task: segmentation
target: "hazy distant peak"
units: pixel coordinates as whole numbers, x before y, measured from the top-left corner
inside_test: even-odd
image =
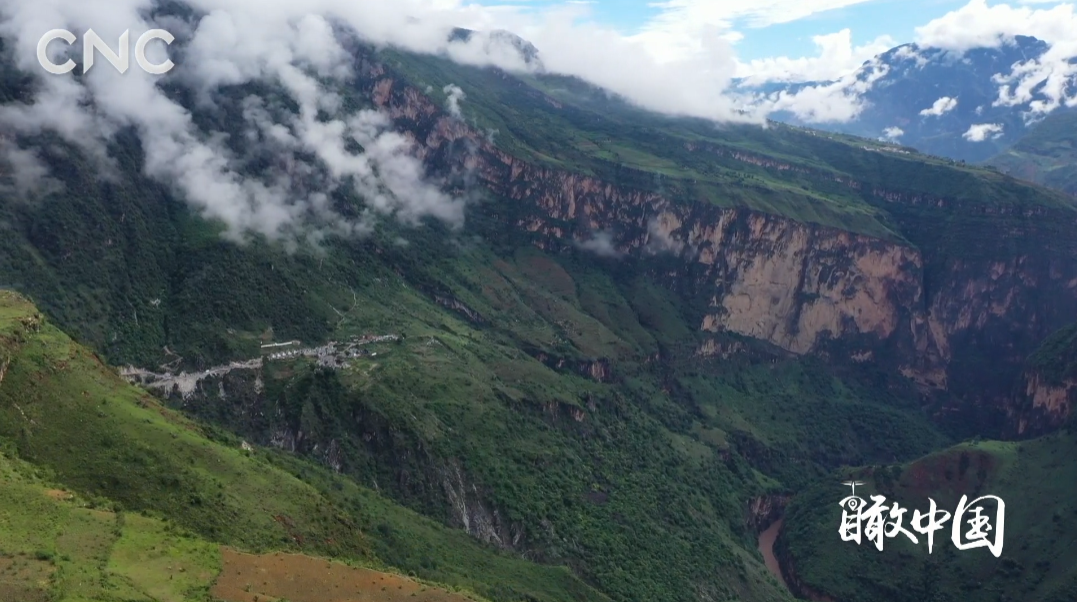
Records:
[[[470,43],[478,36],[483,39],[482,43],[485,51],[490,54],[507,51],[515,52],[527,66],[538,71],[545,71],[537,48],[534,44],[507,30],[498,29],[485,32],[456,27],[452,30],[449,36],[449,43]]]

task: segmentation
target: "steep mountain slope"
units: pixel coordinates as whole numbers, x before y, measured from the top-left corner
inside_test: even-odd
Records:
[[[0,595],[3,599],[33,602],[55,599],[148,600],[151,591],[158,599],[181,600],[202,600],[220,569],[219,554],[215,545],[192,536],[179,533],[162,522],[130,513],[116,512],[79,499],[69,492],[49,487],[47,483],[35,477],[31,466],[7,456],[0,453],[1,508],[4,518],[0,525],[3,542],[0,559]]]
[[[1064,328],[1050,336],[1036,352],[1030,357],[1022,379],[1015,392],[1015,401],[1010,420],[1011,434],[1028,436],[1050,432],[1070,421],[1073,408],[1077,402],[1077,323]]]
[[[278,543],[283,526],[245,508],[253,502],[294,518],[312,552],[356,558],[367,552],[394,566],[497,599],[780,600],[789,597],[766,571],[753,539],[778,500],[840,466],[910,461],[967,434],[1001,435],[1010,425],[1014,391],[1030,352],[1077,313],[1074,200],[987,170],[957,166],[890,145],[785,126],[724,126],[646,114],[573,79],[460,66],[445,59],[372,48],[344,36],[357,77],[335,88],[343,112],[376,108],[412,141],[427,170],[456,192],[476,196],[460,232],[433,222],[410,228],[386,221],[364,238],[325,238],[320,249],[289,249],[261,240],[239,245],[220,238],[220,224],[201,220],[167,187],[143,175],[142,147],[135,131],[123,131],[113,145],[120,177],[101,182],[87,158],[46,136],[19,141],[40,148],[61,188],[27,202],[6,189],[1,207],[9,236],[0,237],[3,280],[39,301],[48,315],[184,411],[295,455],[266,455],[271,476],[249,476],[232,435],[195,471],[184,466],[202,439],[156,437],[154,411],[181,421],[150,401],[126,420],[90,388],[79,404],[54,407],[25,372],[14,391],[37,400],[28,416],[49,428],[25,434],[13,396],[1,434],[18,441],[21,458],[56,470],[63,483],[138,508],[156,509],[210,539],[269,549]],[[207,136],[223,134],[251,178],[295,166],[246,130],[251,95],[287,115],[286,91],[262,82],[216,89],[212,104],[197,104],[175,89]],[[344,215],[355,215],[371,200],[343,194],[330,199]],[[357,542],[339,529],[381,503]],[[88,463],[75,462],[79,434],[98,444]],[[406,513],[356,484],[376,490],[437,522]],[[200,492],[192,499],[162,494],[184,488]],[[573,573],[525,562],[568,565]]]
[[[987,164],[996,166],[1005,173],[1072,194],[1077,194],[1077,150],[1077,110],[1059,110],[1040,121],[1005,151],[988,160]]]
[[[237,438],[199,425],[166,408],[145,393],[126,384],[91,352],[65,337],[26,300],[8,291],[0,291],[0,441],[3,445],[0,534],[5,572],[0,579],[0,590],[41,597],[48,591],[62,599],[138,600],[159,599],[201,599],[221,570],[220,543],[257,551],[280,549],[334,557],[377,567],[388,562],[402,570],[475,591],[492,599],[607,600],[562,569],[542,567],[496,552],[402,508],[368,490],[302,462],[261,450],[244,450]],[[167,555],[167,567],[160,564],[161,553]],[[58,485],[75,493],[49,489]]]
[[[914,601],[919,600],[1005,600],[1030,599],[1061,602],[1077,596],[1077,573],[1073,566],[1074,518],[1077,508],[1072,502],[1075,465],[1072,459],[1077,441],[1070,412],[1077,399],[1077,325],[1071,325],[1050,336],[1029,358],[1023,381],[1015,394],[1012,435],[1052,434],[1020,442],[974,441],[928,455],[913,462],[845,470],[800,492],[789,506],[776,547],[786,579],[796,594],[811,599]],[[935,534],[934,551],[927,553],[924,533],[916,534],[918,546],[901,536],[885,539],[883,552],[871,549],[872,543],[837,542],[832,534],[841,523],[842,480],[863,481],[856,494],[865,499],[879,494],[907,509],[904,526],[913,532],[913,510],[927,512],[930,499],[949,514],[950,520]],[[962,495],[972,499],[985,495],[999,496],[1005,503],[1003,551],[997,558],[984,549],[957,550],[952,543],[954,514]],[[984,510],[996,532],[1002,528],[995,519],[996,502],[987,501]],[[962,533],[971,528],[964,516]]]
[[[733,332],[769,342],[795,353],[826,351],[848,358],[890,349],[889,364],[918,381],[991,406],[1003,400],[989,390],[1008,391],[1024,357],[1074,313],[1073,239],[1066,233],[1075,218],[1072,200],[983,170],[960,168],[862,141],[838,140],[791,128],[714,127],[650,116],[607,101],[602,112],[580,108],[596,98],[573,91],[561,80],[544,79],[554,99],[489,72],[468,71],[446,64],[422,74],[414,63],[400,66],[423,86],[453,80],[470,95],[480,128],[497,127],[503,147],[526,157],[530,152],[541,167],[531,169],[452,120],[433,118],[435,109],[388,75],[370,83],[386,91],[384,103],[406,127],[419,128],[416,137],[447,151],[443,139],[468,141],[481,151],[473,161],[494,190],[524,200],[538,195],[538,213],[515,218],[518,225],[543,235],[551,249],[609,231],[616,251],[673,249],[689,272],[668,281],[689,299],[710,300],[697,319],[703,330]],[[956,419],[990,430],[991,410],[954,415]],[[571,171],[541,158],[554,156],[571,159]],[[1032,295],[1031,281],[1051,296]],[[509,100],[529,103],[527,114]],[[871,300],[852,291],[871,289]],[[1002,340],[1005,358],[993,354]]]
[[[815,127],[872,138],[889,138],[929,154],[970,162],[983,161],[1012,146],[1029,128],[1024,115],[1032,103],[1045,100],[1041,89],[1033,89],[1030,99],[1014,104],[998,104],[1001,85],[995,77],[1009,75],[1016,65],[1039,58],[1049,47],[1045,42],[1029,36],[1016,36],[1013,40],[996,48],[973,48],[962,53],[907,43],[877,55],[844,81],[803,83],[792,86],[772,85],[758,90],[767,94],[794,94],[807,87],[850,87],[855,84],[867,88],[859,97],[865,108],[849,122],[812,123]],[[805,125],[794,113],[782,112],[771,116],[778,120]]]
[[[811,599],[833,599],[845,602],[877,601],[1038,600],[1046,602],[1064,602],[1077,596],[1077,573],[1073,565],[1074,517],[1077,513],[1072,494],[1075,466],[1072,459],[1077,444],[1072,430],[1029,441],[972,443],[945,450],[905,465],[881,466],[848,472],[841,476],[867,482],[857,489],[857,496],[885,495],[888,506],[896,501],[907,510],[903,526],[911,531],[912,511],[928,512],[929,498],[953,516],[963,494],[971,500],[983,495],[998,495],[1005,503],[1005,530],[1002,554],[997,559],[986,549],[957,550],[951,540],[952,516],[935,535],[932,554],[928,554],[925,536],[918,533],[916,546],[903,536],[886,539],[881,553],[870,543],[841,542],[836,533],[842,518],[838,502],[850,492],[838,479],[828,479],[798,495],[788,508],[777,545],[788,580],[796,592]],[[995,521],[995,503],[984,504],[984,515]],[[963,529],[971,529],[964,514]]]

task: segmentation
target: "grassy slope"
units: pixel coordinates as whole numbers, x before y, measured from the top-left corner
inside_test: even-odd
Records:
[[[251,550],[294,549],[378,566],[390,557],[397,568],[499,599],[515,599],[525,595],[540,600],[605,600],[562,568],[539,566],[481,547],[466,535],[437,525],[337,476],[325,475],[308,484],[294,475],[318,471],[295,460],[240,451],[237,439],[205,430],[123,382],[90,353],[43,320],[30,303],[10,292],[0,295],[0,350],[5,368],[0,390],[0,441],[9,447],[4,457],[5,481],[19,486],[4,489],[6,497],[4,528],[22,530],[22,539],[4,537],[3,552],[63,553],[67,544],[35,529],[26,514],[20,500],[34,500],[65,534],[77,529],[117,533],[96,542],[104,548],[70,552],[71,561],[60,558],[54,570],[38,564],[25,569],[59,575],[46,583],[76,600],[81,596],[62,580],[67,570],[96,575],[103,600],[121,600],[131,591],[146,592],[162,586],[157,575],[140,573],[147,565],[131,566],[131,556],[157,538],[163,524],[119,514],[76,509],[46,497],[41,486],[26,483],[27,465],[13,459],[15,454],[52,482],[60,483],[98,506],[162,517],[177,528],[210,542],[234,545]],[[172,546],[205,565],[205,545],[188,536]],[[71,531],[61,526],[73,520]]]
[[[206,599],[209,585],[221,569],[217,546],[187,534],[163,522],[129,513],[117,513],[58,489],[50,488],[31,466],[4,453],[0,457],[0,555],[0,599],[29,602],[39,600],[164,600],[173,601]]]
[[[986,161],[1012,175],[1073,194],[1077,194],[1077,171],[1074,167],[1077,156],[1077,110],[1060,110],[1050,115],[1028,132],[1008,150]]]
[[[1077,451],[1077,437],[1069,431],[1021,443],[988,442],[963,444],[904,465],[845,472],[842,476],[859,478],[869,484],[862,490],[871,494],[881,493],[907,507],[906,527],[914,509],[927,510],[928,496],[952,514],[960,496],[999,495],[1006,503],[1005,545],[1001,557],[996,559],[984,549],[957,551],[950,541],[950,523],[936,535],[934,551],[929,557],[923,536],[918,547],[907,541],[887,539],[882,553],[865,543],[861,546],[840,541],[837,533],[841,512],[837,502],[849,493],[835,478],[824,481],[797,497],[788,512],[780,544],[788,547],[796,561],[796,572],[809,586],[846,602],[885,600],[889,602],[981,600],[1037,600],[1045,602],[1064,602],[1077,596],[1077,572],[1074,568],[1074,545],[1077,541],[1072,525],[1077,516],[1077,507],[1071,494],[1077,466],[1069,460]]]
[[[765,130],[757,126],[718,126],[698,120],[671,118],[638,110],[576,80],[557,76],[515,77],[456,64],[445,59],[386,52],[388,63],[418,87],[438,98],[444,85],[454,84],[466,91],[462,114],[477,127],[492,133],[495,141],[509,152],[526,159],[635,186],[659,190],[684,200],[701,200],[727,206],[736,205],[885,238],[908,238],[888,205],[833,181],[839,177],[898,192],[943,198],[960,203],[1073,208],[1073,202],[1057,194],[1023,184],[993,171],[916,153],[898,153],[901,147],[839,134],[819,132],[773,123]],[[690,143],[708,143],[727,151],[736,151],[810,170],[810,174],[791,169],[776,170],[685,147]]]
[[[799,483],[833,465],[912,457],[944,444],[945,438],[920,415],[910,391],[884,395],[866,373],[842,378],[807,360],[702,360],[692,354],[700,339],[683,320],[678,300],[624,264],[603,272],[587,256],[552,257],[531,249],[503,258],[477,247],[429,265],[453,296],[487,319],[481,326],[439,306],[398,277],[373,279],[354,289],[357,302],[338,327],[338,339],[361,333],[404,332],[405,341],[372,347],[378,357],[361,359],[339,374],[322,372],[302,362],[268,371],[264,407],[230,396],[231,403],[213,397],[185,408],[261,441],[282,429],[307,434],[306,451],[315,456],[333,440],[341,446],[344,469],[361,482],[380,486],[426,514],[448,517],[449,507],[436,480],[421,487],[427,468],[461,462],[505,520],[525,527],[527,547],[549,559],[569,563],[619,600],[661,595],[669,599],[690,599],[692,583],[720,584],[728,595],[760,600],[772,596],[743,523],[747,497]],[[615,382],[604,384],[550,369],[520,350],[531,347],[574,359],[614,357]],[[669,357],[669,373],[661,374],[643,360],[660,351]],[[583,412],[579,423],[566,415],[571,407]],[[379,422],[391,425],[383,432],[369,426]],[[762,472],[750,468],[742,458],[747,456]]]
[[[1045,377],[1050,384],[1059,385],[1065,380],[1077,379],[1077,324],[1073,324],[1056,332],[1046,339],[1039,348],[1029,359],[1028,366],[1039,374]]]
[[[120,156],[130,176],[114,189],[96,184],[84,166],[69,166],[58,175],[80,195],[54,195],[38,206],[2,206],[17,235],[3,238],[3,279],[31,291],[65,324],[116,362],[158,360],[165,343],[187,359],[210,361],[252,353],[261,335],[319,341],[336,334],[406,330],[407,342],[341,376],[303,369],[271,384],[288,426],[348,445],[349,469],[360,482],[391,488],[384,476],[422,474],[428,459],[463,462],[493,502],[536,534],[536,553],[566,563],[617,598],[692,599],[701,583],[717,596],[772,600],[782,595],[765,574],[742,522],[746,497],[799,484],[837,463],[883,462],[918,455],[946,441],[918,415],[907,390],[890,395],[873,374],[836,375],[806,361],[765,359],[701,362],[690,355],[698,341],[688,304],[639,274],[596,263],[515,253],[514,249],[453,244],[425,229],[410,234],[411,248],[394,248],[389,237],[334,246],[325,257],[254,246],[231,247],[138,174],[137,157]],[[84,400],[49,388],[46,364],[9,375],[36,400],[26,414],[51,426],[35,431],[12,405],[4,405],[3,426],[25,456],[86,491],[109,495],[128,507],[156,509],[208,537],[259,547],[285,545],[289,533],[265,515],[243,513],[254,503],[296,517],[306,545],[334,554],[376,556],[439,581],[469,585],[489,594],[526,591],[549,600],[593,595],[564,571],[550,572],[479,550],[465,536],[416,519],[361,488],[283,456],[252,469],[235,449],[239,442],[217,433],[230,447],[218,447],[170,422],[181,419],[146,399],[145,405],[100,403],[116,385],[85,377],[65,390],[87,390]],[[983,170],[951,166],[930,159],[856,150],[863,141],[787,128],[715,130],[699,123],[646,116],[619,105],[603,104],[603,118],[572,92],[557,109],[524,83],[425,59],[401,66],[420,83],[456,83],[469,91],[465,110],[511,151],[535,160],[670,192],[677,198],[740,205],[894,239],[915,236],[893,210],[818,176],[853,174],[873,185],[985,204],[1023,204],[1066,207],[1067,202]],[[572,358],[617,357],[620,382],[604,385],[548,369],[522,351],[531,347]],[[808,178],[683,150],[685,142],[707,141],[816,169]],[[372,452],[355,438],[357,412],[381,417],[400,437],[388,451]],[[430,290],[448,290],[494,323],[477,326],[431,303]],[[585,422],[552,421],[543,413],[547,404],[589,409]],[[363,511],[365,540],[339,539],[355,505]],[[402,488],[389,493],[441,519],[447,511]],[[69,459],[82,443],[74,434],[85,435],[95,451],[86,467]],[[220,414],[208,416],[255,435],[266,430]],[[654,353],[679,359],[663,369],[646,366]],[[609,495],[609,503],[585,502],[594,492]],[[542,534],[543,519],[555,524],[555,535]],[[968,241],[951,237],[945,241],[959,249]],[[551,91],[556,80],[530,83]]]
[[[863,462],[922,454],[943,439],[905,402],[857,385],[835,405],[828,391],[850,389],[831,375],[829,386],[816,389],[795,361],[783,362],[779,381],[764,360],[754,367],[749,389],[733,365],[701,374],[690,354],[698,342],[687,303],[636,271],[577,257],[565,269],[550,259],[515,253],[524,240],[498,245],[448,237],[433,228],[402,232],[412,245],[393,246],[393,230],[363,242],[332,244],[327,255],[293,254],[257,244],[239,248],[224,242],[173,200],[144,198],[154,187],[133,174],[116,188],[98,187],[78,165],[56,172],[84,194],[51,196],[37,206],[3,205],[24,236],[5,237],[7,280],[34,292],[47,309],[115,362],[161,362],[175,359],[161,351],[164,345],[193,363],[255,354],[260,336],[317,342],[339,333],[407,331],[407,353],[386,356],[370,388],[354,374],[313,387],[313,377],[283,382],[289,426],[352,445],[348,466],[368,486],[392,487],[396,475],[420,476],[430,465],[418,450],[431,449],[438,461],[463,461],[496,502],[537,535],[537,552],[553,562],[567,563],[613,596],[664,595],[687,598],[699,582],[724,595],[768,600],[780,595],[764,571],[742,522],[746,498],[779,485],[772,480],[821,470],[835,461]],[[632,377],[623,384],[601,385],[545,367],[522,350],[537,349],[572,360],[605,355],[618,361],[618,371]],[[214,484],[183,468],[184,453],[153,453],[155,442],[133,437],[141,465],[174,478],[149,496],[193,483],[211,491]],[[583,433],[547,423],[542,404],[585,405],[587,392],[602,404],[597,426]],[[354,411],[376,415],[406,438],[387,451],[372,455],[354,436]],[[455,584],[461,565],[398,549],[390,557],[398,567],[426,566],[431,578]],[[449,291],[492,322],[485,326],[472,324],[431,302],[432,291]],[[687,355],[684,371],[666,377],[645,366],[644,359],[664,349]],[[447,507],[419,491],[389,491],[418,510],[444,519]],[[87,230],[60,226],[49,215],[95,215],[112,246]],[[239,527],[214,512],[190,517],[209,533],[232,537]],[[609,488],[608,479],[621,488],[616,504],[580,503],[592,486]],[[809,418],[834,414],[844,404],[865,408],[858,418],[822,425]],[[893,438],[869,441],[846,435],[864,419]],[[581,533],[570,545],[542,534],[542,520],[556,520],[559,533]],[[202,502],[238,515],[234,499],[213,494]],[[125,475],[106,464],[78,477],[99,488],[94,475]],[[250,435],[268,433],[211,412],[203,417],[250,428]],[[769,477],[760,476],[745,464],[742,453],[761,463]],[[700,400],[685,406],[681,394],[690,382]],[[423,338],[434,334],[445,344],[416,350]],[[258,523],[242,536],[252,538],[273,524]],[[444,543],[442,559],[459,553],[455,543]],[[179,501],[161,511],[190,513]],[[30,442],[32,453],[47,454],[51,448]],[[102,444],[117,438],[100,424]],[[309,396],[323,384],[332,395]],[[443,488],[428,479],[436,495]],[[123,482],[104,484],[121,491]],[[302,492],[280,500],[303,499]]]

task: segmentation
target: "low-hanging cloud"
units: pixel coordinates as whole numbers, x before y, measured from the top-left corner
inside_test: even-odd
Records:
[[[784,90],[766,95],[757,95],[753,102],[757,114],[766,114],[777,111],[788,111],[799,119],[809,123],[846,122],[856,118],[867,106],[863,97],[877,81],[889,74],[889,67],[876,57],[856,71],[849,73],[833,82],[807,86],[792,92]]]
[[[243,112],[248,140],[272,152],[283,168],[261,178],[242,172],[242,158],[235,156],[221,132],[205,132],[195,125],[191,112],[163,92],[158,79],[134,67],[121,75],[104,63],[79,79],[45,73],[35,61],[36,41],[44,31],[61,26],[77,32],[91,27],[106,40],[117,40],[122,31],[130,29],[132,39],[159,24],[147,20],[153,6],[147,0],[46,0],[34,3],[2,2],[0,34],[15,44],[17,65],[37,77],[37,91],[31,103],[0,106],[0,126],[16,134],[32,134],[48,130],[89,152],[108,172],[107,141],[119,128],[132,127],[139,133],[145,157],[145,173],[175,187],[180,195],[206,217],[224,222],[229,236],[240,241],[253,232],[294,244],[303,239],[316,240],[328,234],[352,235],[370,232],[378,218],[389,216],[412,225],[429,216],[459,227],[463,219],[463,202],[448,195],[426,177],[408,139],[392,130],[390,119],[374,110],[345,111],[327,83],[351,78],[350,60],[333,32],[334,3],[321,2],[321,12],[303,12],[283,3],[256,3],[243,0],[191,1],[191,8],[203,15],[194,25],[172,79],[193,89],[204,102],[220,87],[265,80],[279,85],[299,111],[269,111],[257,97],[246,98]],[[361,215],[346,217],[333,207],[332,193],[348,189],[366,202]],[[383,13],[363,21],[376,34],[391,22],[391,14]],[[8,162],[29,160],[28,155],[6,152]],[[404,26],[404,34],[416,33]]]
[[[466,99],[466,95],[462,89],[454,84],[450,84],[444,87],[443,91],[446,95],[446,110],[449,114],[457,119],[461,119],[462,115],[460,103]]]
[[[958,103],[957,99],[955,98],[945,96],[936,100],[931,107],[924,109],[918,113],[922,116],[940,116],[956,108]]]
[[[619,258],[624,256],[624,252],[618,249],[611,233],[607,231],[600,231],[593,233],[588,239],[574,239],[574,246],[580,249],[605,258]]]
[[[34,149],[21,148],[11,140],[0,139],[0,162],[10,168],[0,173],[0,192],[4,193],[17,199],[29,200],[44,196],[62,189],[62,185],[56,180],[50,177],[46,166]]]
[[[693,55],[674,60],[663,59],[645,42],[581,20],[577,7],[562,7],[539,14],[491,9],[452,0],[312,0],[303,4],[281,0],[187,0],[192,17],[154,17],[155,0],[0,0],[0,35],[12,45],[17,68],[35,77],[35,94],[29,102],[0,106],[0,128],[13,135],[34,135],[47,130],[82,149],[107,175],[112,169],[107,142],[124,127],[134,129],[141,137],[147,175],[168,183],[205,217],[223,221],[230,236],[238,241],[253,233],[290,241],[333,234],[349,235],[369,232],[378,217],[391,216],[410,224],[431,216],[458,227],[463,218],[463,202],[444,193],[427,178],[407,139],[394,132],[389,119],[372,111],[347,112],[333,90],[353,76],[352,66],[336,30],[341,26],[368,42],[419,52],[444,54],[459,62],[493,65],[512,70],[544,70],[583,77],[648,109],[720,120],[761,121],[761,115],[747,116],[736,100],[724,93],[736,66],[728,41],[709,36]],[[112,45],[126,29],[134,40],[146,30],[165,27],[179,38],[168,52],[182,51],[172,72],[163,79],[133,67],[121,76],[105,60],[83,77],[48,75],[36,62],[36,44],[42,33],[58,27],[78,32],[91,28]],[[255,178],[244,170],[244,159],[223,132],[204,131],[188,108],[163,91],[162,80],[191,89],[198,108],[214,109],[218,90],[266,80],[285,92],[298,111],[275,111],[251,97],[243,103],[247,147],[272,152],[282,168]],[[349,189],[366,201],[362,215],[346,217],[334,207],[334,193]],[[459,117],[463,90],[448,86],[446,111]],[[34,166],[32,154],[7,150],[0,160]],[[154,63],[164,58],[164,44],[150,45]],[[450,35],[457,26],[478,31],[462,39]],[[523,38],[543,49],[538,59]]]
[[[997,138],[1003,134],[1003,125],[995,123],[986,123],[984,124],[974,124],[962,135],[965,139],[971,142],[982,142],[990,138]]]
[[[755,59],[739,66],[739,72],[743,77],[743,85],[757,85],[769,82],[783,82],[790,83],[831,81],[839,78],[855,70],[871,59],[895,46],[894,40],[889,36],[880,36],[868,43],[861,46],[854,46],[852,42],[852,32],[848,27],[836,33],[814,36],[812,40],[818,50],[818,56],[793,58],[784,56]]]
[[[644,251],[652,255],[666,254],[679,255],[685,251],[687,243],[674,237],[672,232],[679,223],[667,213],[662,213],[649,219],[647,225],[647,233]]]
[[[391,217],[412,225],[430,217],[458,227],[462,222],[464,202],[447,194],[424,173],[408,139],[393,131],[391,120],[373,110],[351,110],[332,92],[354,75],[339,33],[343,29],[372,44],[446,56],[463,63],[578,76],[650,110],[715,120],[762,123],[770,112],[789,111],[805,122],[839,122],[854,119],[864,108],[863,94],[888,72],[885,64],[871,58],[859,69],[837,76],[834,65],[850,66],[891,42],[885,37],[855,48],[847,31],[816,38],[820,57],[756,62],[752,70],[767,80],[834,76],[830,82],[767,95],[742,95],[729,87],[744,65],[735,59],[733,21],[780,23],[861,0],[674,1],[660,4],[660,15],[637,35],[627,36],[589,20],[586,4],[572,3],[541,10],[505,6],[488,7],[459,0],[186,0],[195,17],[153,17],[156,0],[0,0],[0,35],[11,45],[16,66],[35,77],[36,92],[29,103],[0,105],[0,134],[31,135],[48,130],[81,149],[108,175],[112,166],[105,143],[124,127],[136,130],[142,139],[147,174],[170,184],[205,216],[222,221],[236,240],[253,233],[294,241],[334,233],[348,235],[368,233],[378,219]],[[198,107],[214,108],[221,88],[265,81],[275,84],[299,110],[283,111],[256,97],[242,100],[246,147],[272,153],[280,168],[252,178],[234,141],[197,125],[191,111],[163,92],[160,79],[134,67],[121,77],[105,61],[83,78],[46,74],[36,62],[36,45],[41,33],[59,26],[79,32],[91,27],[110,43],[129,28],[132,41],[147,29],[162,27],[176,34],[182,48],[175,70],[163,79],[190,89]],[[1042,113],[1072,102],[1074,65],[1062,58],[1077,55],[1072,7],[1039,10],[996,6],[975,0],[918,30],[920,46],[949,46],[958,51],[977,45],[1003,43],[1021,27],[1052,42],[1051,52],[999,76],[999,104],[1029,103],[1030,111]],[[9,167],[21,161],[27,177],[8,185],[28,190],[30,179],[47,177],[33,153],[9,146],[0,155]],[[342,215],[336,204],[342,191],[363,197],[366,209],[359,215]],[[444,88],[446,112],[460,117],[464,91],[455,85]],[[983,140],[999,133],[985,128],[967,131],[966,138]],[[939,100],[924,115],[941,114],[954,107]],[[452,36],[458,26],[476,31],[472,36]],[[1032,100],[1034,89],[1048,100]],[[162,56],[163,44],[150,47]]]

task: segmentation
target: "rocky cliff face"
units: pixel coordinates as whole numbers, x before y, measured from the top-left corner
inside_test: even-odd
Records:
[[[461,528],[470,535],[486,543],[505,549],[518,549],[523,545],[524,531],[523,526],[519,524],[508,524],[502,517],[498,508],[491,509],[484,492],[476,485],[470,482],[458,463],[452,462],[440,469],[441,481],[452,515],[450,524]]]
[[[710,331],[728,331],[761,339],[798,354],[814,351],[829,339],[865,335],[875,343],[893,337],[900,329],[904,337],[913,335],[908,308],[922,304],[922,259],[915,248],[742,209],[680,204],[657,193],[620,187],[591,177],[528,163],[499,150],[466,124],[441,114],[428,99],[398,81],[382,78],[373,84],[374,98],[423,145],[420,152],[429,160],[458,161],[471,170],[499,197],[525,202],[517,226],[538,235],[539,245],[566,245],[595,231],[619,231],[619,251],[640,254],[668,254],[683,258],[684,275],[691,279],[691,287],[711,297],[710,311],[700,317],[699,328]],[[938,350],[929,330],[919,329],[916,340],[926,352]],[[936,366],[909,365],[908,369],[931,381]],[[450,157],[448,146],[462,147],[473,149],[464,157]]]
[[[163,389],[172,404],[195,416],[221,423],[253,443],[309,457],[337,472],[347,474],[373,489],[389,491],[414,509],[436,517],[486,543],[505,549],[518,549],[526,545],[523,526],[504,519],[502,510],[489,501],[487,493],[456,460],[436,459],[430,455],[417,434],[393,424],[377,411],[357,403],[347,415],[338,416],[344,423],[334,423],[328,405],[340,400],[304,401],[301,407],[289,407],[288,400],[300,398],[280,389],[279,381],[268,391],[266,369],[260,361],[256,366],[217,372],[211,370],[186,393],[177,387]],[[581,422],[584,413],[576,407],[554,407],[551,413]],[[310,386],[309,376],[305,383],[292,383],[297,386]]]
[[[613,379],[609,359],[605,358],[593,359],[571,359],[554,356],[544,352],[533,352],[534,357],[545,365],[555,370],[572,372],[599,382],[609,382]]]
[[[749,499],[747,518],[747,526],[754,532],[762,531],[782,517],[785,508],[788,504],[791,496],[784,494],[770,494]]]
[[[1013,403],[1008,406],[1008,434],[1017,437],[1037,436],[1057,429],[1067,421],[1077,405],[1077,379],[1065,379],[1060,382],[1052,382],[1037,371],[1031,370],[1023,375],[1023,387],[1017,394]]]
[[[815,590],[803,582],[797,574],[791,556],[785,548],[780,546],[782,539],[779,535],[778,543],[775,547],[775,555],[779,563],[784,580],[793,595],[800,599],[815,602],[837,602],[833,597]]]
[[[364,77],[374,99],[419,145],[419,152],[430,165],[468,171],[497,196],[516,203],[514,217],[519,227],[535,235],[535,244],[544,248],[563,248],[598,231],[616,232],[617,252],[640,256],[666,254],[681,261],[670,276],[685,293],[709,298],[708,308],[698,317],[700,330],[735,333],[761,339],[796,354],[817,353],[855,361],[884,361],[929,390],[950,390],[956,374],[964,381],[955,389],[967,404],[945,408],[946,414],[967,411],[997,415],[1027,353],[1069,314],[1077,313],[1077,260],[1051,257],[1048,241],[1021,240],[1028,252],[1020,255],[1007,248],[978,249],[968,257],[943,256],[927,258],[918,247],[748,210],[679,202],[653,191],[619,186],[589,176],[526,162],[499,149],[478,131],[442,112],[429,98],[371,61]],[[962,207],[950,200],[892,190],[839,177],[840,183],[888,203],[967,214],[971,224],[982,221],[977,215],[1012,215],[1017,211],[983,204]],[[697,149],[770,169],[812,171],[761,156],[701,147]],[[1059,218],[1035,207],[1018,216],[1032,224]],[[983,237],[993,237],[990,223],[985,221]]]

